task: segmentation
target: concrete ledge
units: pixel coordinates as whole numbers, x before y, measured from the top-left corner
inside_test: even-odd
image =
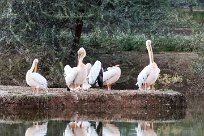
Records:
[[[117,90],[109,91],[98,89],[92,89],[88,92],[67,92],[65,88],[50,88],[48,94],[42,91],[37,95],[32,95],[31,88],[27,87],[13,86],[0,86],[0,119],[22,119],[20,118],[27,120],[31,119],[54,118],[70,118],[76,111],[81,117],[85,117],[87,119],[91,117],[105,119],[121,118],[122,119],[128,120],[129,118],[137,120],[138,119],[177,119],[181,118],[185,116],[186,102],[185,96],[182,94],[174,91],[156,92],[153,93],[149,92],[143,92],[135,90]]]

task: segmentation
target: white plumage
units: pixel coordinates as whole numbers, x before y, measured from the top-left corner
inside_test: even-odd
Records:
[[[68,124],[64,132],[64,136],[98,136],[98,134],[97,134],[95,129],[91,125],[88,121],[81,121],[77,122],[70,122],[69,125]]]
[[[119,127],[114,126],[116,125],[110,124],[104,124],[103,129],[103,136],[120,136],[120,132],[118,128]]]
[[[152,85],[153,87],[159,75],[160,71],[160,70],[157,65],[154,61],[152,48],[151,46],[151,42],[152,41],[148,40],[146,42],[146,45],[148,52],[150,63],[150,64],[143,69],[139,74],[137,78],[137,82],[136,84],[139,88],[140,90],[145,89],[145,90]]]
[[[35,89],[37,89],[37,94],[38,92],[39,87],[41,89],[45,89],[47,92],[47,81],[43,76],[38,73],[36,73],[37,69],[37,65],[39,61],[37,60],[39,59],[34,59],[34,60],[30,69],[27,71],[26,76],[26,83],[30,86]]]
[[[95,83],[101,87],[102,87],[101,83],[103,83],[102,79],[103,81],[102,75],[103,77],[103,72],[101,72],[102,68],[101,62],[97,60],[94,64],[93,66],[89,63],[86,64],[87,68],[87,78],[83,84],[82,87],[84,90],[87,90],[92,87],[92,85],[96,84]]]
[[[86,56],[86,52],[84,48],[80,48],[77,53],[78,53],[78,63],[77,67],[73,67],[72,69],[69,65],[66,65],[64,68],[64,74],[67,87],[72,90],[76,90],[81,89],[82,86],[86,79],[87,75],[87,67],[83,62],[84,57]]]
[[[78,72],[78,68],[76,67],[71,68],[69,65],[66,65],[64,68],[64,74],[67,87],[72,88],[73,84],[72,86],[74,80],[76,77]]]
[[[111,85],[114,83],[120,78],[121,74],[121,68],[120,70],[119,65],[115,65],[117,66],[109,67],[106,69],[108,70],[103,73],[103,81],[104,85],[107,85],[109,91],[110,89],[111,91]]]
[[[137,84],[140,89],[143,88],[144,88],[146,82],[147,84],[148,82],[148,87],[149,85],[153,85],[157,79],[159,75],[160,71],[160,70],[157,66],[149,64],[149,65],[144,68],[139,74],[137,80],[138,81]]]
[[[82,87],[83,90],[89,90],[87,89],[91,88],[91,86],[88,82],[88,77],[87,77],[83,84]],[[89,63],[86,64],[87,70],[87,76],[89,75],[92,65]]]
[[[87,63],[86,65],[87,69],[87,74],[88,76],[92,67],[91,63]]]
[[[109,67],[108,66],[107,71],[104,72],[103,80],[105,85],[107,84],[111,84],[116,82],[120,77],[121,73],[121,69],[117,66],[112,66],[114,67]]]
[[[97,60],[91,68],[88,76],[88,80],[89,84],[94,84],[95,83],[100,71],[102,67],[101,66],[101,62]]]
[[[137,135],[138,136],[157,136],[157,135],[154,130],[153,130],[148,122],[142,121],[143,122],[138,122],[138,126],[139,127],[135,128]]]
[[[28,128],[26,131],[25,136],[46,136],[47,132],[47,122],[45,123],[41,124],[43,125],[39,125],[37,124],[38,125],[33,125],[33,126]]]

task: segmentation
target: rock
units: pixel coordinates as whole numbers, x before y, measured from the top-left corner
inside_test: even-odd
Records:
[[[110,91],[99,89],[91,89],[87,92],[88,91],[76,92],[67,92],[65,88],[50,88],[48,93],[42,90],[40,91],[38,95],[32,95],[31,88],[27,87],[13,86],[0,86],[0,118],[7,119],[22,119],[27,120],[47,118],[71,118],[72,115],[77,112],[81,116],[85,118],[93,118],[112,119],[116,117],[121,117],[119,119],[147,119],[179,119],[185,117],[186,101],[185,97],[183,94],[173,91],[160,91],[152,92],[150,91],[146,92],[135,90],[114,90]]]

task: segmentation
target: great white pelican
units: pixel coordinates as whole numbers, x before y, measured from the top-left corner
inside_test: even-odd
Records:
[[[89,63],[86,64],[87,68],[87,77],[86,81],[83,85],[85,89],[87,89],[95,85],[96,85],[102,88],[103,86],[103,70],[101,62],[98,59],[93,65],[93,66]]]
[[[140,90],[147,90],[151,85],[154,90],[154,86],[157,79],[159,75],[160,71],[160,70],[157,65],[154,61],[153,52],[151,44],[151,40],[147,40],[146,43],[146,49],[147,47],[150,63],[150,64],[143,69],[139,74],[137,78],[137,81],[136,86],[138,86]]]
[[[121,70],[119,66],[120,65],[114,65],[116,66],[109,67],[106,69],[108,70],[103,73],[103,84],[106,85],[107,85],[107,89],[110,90],[111,90],[111,87],[113,83],[114,83],[120,78],[121,74]]]
[[[72,68],[68,65],[67,64],[64,68],[64,74],[67,87],[72,91],[74,90],[78,90],[83,89],[82,86],[86,79],[87,75],[87,67],[83,62],[84,57],[85,59],[86,53],[86,52],[84,48],[80,48],[77,53],[78,55],[78,62],[77,67],[74,67]]]
[[[39,89],[45,89],[46,91],[47,92],[48,92],[47,85],[48,84],[47,81],[41,74],[37,73],[37,66],[39,61],[37,60],[39,59],[34,59],[34,60],[30,69],[27,71],[26,76],[26,83],[30,86],[31,86],[32,89],[34,94],[36,94],[34,93],[38,94]]]
[[[47,133],[47,126],[48,122],[44,123],[40,125],[37,124],[39,123],[33,123],[33,125],[26,130],[25,135],[26,136],[45,136]]]

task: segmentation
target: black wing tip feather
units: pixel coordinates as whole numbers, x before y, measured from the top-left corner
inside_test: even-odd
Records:
[[[97,78],[97,81],[100,88],[104,87],[103,86],[103,69],[102,67]]]
[[[138,90],[139,88],[139,87],[137,83],[134,87],[135,90]]]
[[[66,87],[68,92],[69,90],[70,92],[70,88],[68,87]]]

